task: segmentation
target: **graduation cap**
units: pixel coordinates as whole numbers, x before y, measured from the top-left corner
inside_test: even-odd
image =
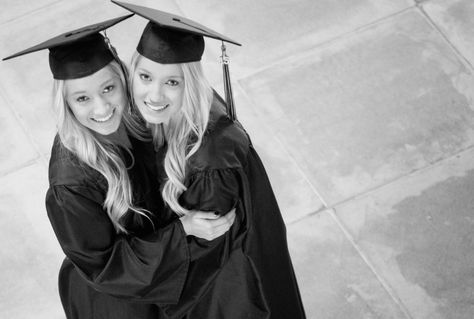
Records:
[[[131,14],[108,20],[67,32],[27,49],[14,54],[3,59],[6,60],[45,49],[49,49],[49,65],[55,79],[63,80],[81,78],[92,74],[101,69],[113,60],[118,58],[114,49],[110,44],[107,38],[101,35],[100,32],[134,15],[132,14]]]
[[[229,70],[229,60],[226,54],[224,41],[230,43],[240,46],[241,44],[192,20],[173,14],[150,8],[112,0],[112,2],[150,21],[144,30],[137,46],[137,51],[145,57],[155,62],[162,64],[173,64],[200,61],[204,50],[204,36],[222,41],[222,60],[224,79],[224,89],[226,97],[227,112],[232,121],[236,118],[233,100]]]

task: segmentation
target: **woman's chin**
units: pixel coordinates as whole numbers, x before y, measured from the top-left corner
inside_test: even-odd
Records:
[[[155,116],[148,114],[147,115],[148,111],[147,113],[142,113],[142,115],[146,122],[150,124],[162,124],[164,122],[162,117]]]

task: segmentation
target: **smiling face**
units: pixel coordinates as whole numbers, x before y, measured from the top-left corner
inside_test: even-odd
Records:
[[[170,118],[180,110],[182,106],[184,87],[184,78],[182,68],[177,64],[159,64],[144,57],[140,57],[133,74],[132,87],[132,94],[135,103],[145,120],[150,123],[157,124],[168,124]]]
[[[116,132],[121,122],[121,118],[123,110],[127,102],[126,94],[119,76],[113,72],[110,66],[107,66],[91,75],[86,77],[65,81],[65,98],[71,110],[78,121],[86,127],[102,135],[108,135]]]

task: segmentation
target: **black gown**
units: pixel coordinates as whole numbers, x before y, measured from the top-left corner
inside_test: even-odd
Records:
[[[160,305],[169,318],[241,319],[246,318],[295,319],[306,318],[287,245],[286,229],[268,178],[264,168],[246,132],[238,122],[231,122],[226,116],[224,102],[216,93],[211,109],[209,125],[201,146],[188,162],[185,184],[187,189],[180,198],[180,203],[186,208],[206,211],[210,210],[225,214],[233,207],[237,207],[237,218],[230,230],[223,236],[210,242],[188,235],[188,241],[190,245],[191,259],[188,276],[179,303],[172,305]],[[165,150],[161,150],[157,157],[160,175],[164,174],[161,165]]]
[[[109,318],[113,319],[148,318],[162,318],[162,313],[157,304],[174,304],[178,302],[188,271],[190,260],[190,252],[182,224],[175,218],[163,216],[163,203],[156,191],[158,187],[156,175],[155,156],[152,144],[139,141],[131,137],[135,162],[129,170],[129,175],[133,189],[135,204],[152,212],[151,218],[155,225],[155,232],[147,219],[133,213],[128,213],[125,217],[125,225],[131,234],[117,234],[103,206],[107,188],[107,181],[98,172],[80,162],[73,154],[63,147],[57,136],[52,149],[49,170],[49,178],[50,186],[46,196],[46,206],[49,219],[60,244],[66,256],[59,273],[59,293],[67,318],[72,319]],[[124,160],[130,164],[130,157],[124,152]]]

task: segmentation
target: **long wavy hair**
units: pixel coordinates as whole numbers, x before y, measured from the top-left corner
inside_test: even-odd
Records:
[[[198,150],[200,146],[209,121],[209,116],[213,95],[213,91],[203,72],[202,67],[200,62],[180,63],[179,65],[183,71],[184,81],[184,88],[182,105],[181,109],[172,116],[169,123],[166,127],[161,124],[154,124],[148,123],[147,125],[151,130],[155,148],[160,148],[167,142],[167,150],[164,161],[164,167],[166,174],[166,179],[162,187],[162,196],[165,202],[178,216],[182,216],[188,213],[187,209],[180,205],[179,200],[180,195],[186,190],[185,181],[187,160]],[[137,65],[142,57],[137,51],[132,58],[131,62],[129,83],[133,89],[133,80]],[[132,98],[132,103],[135,103]]]
[[[103,206],[118,233],[127,231],[121,222],[121,218],[129,211],[145,216],[151,221],[147,215],[147,211],[133,205],[133,196],[132,189],[126,166],[120,155],[120,151],[116,145],[84,126],[76,119],[65,98],[65,80],[54,80],[53,88],[54,108],[57,118],[57,124],[58,134],[63,146],[77,156],[81,161],[97,171],[106,179],[108,186],[106,197]],[[130,105],[123,105],[122,123],[129,134],[141,140],[147,140],[147,131],[143,124],[139,124],[139,118],[128,110]],[[106,67],[119,77],[125,94],[128,88],[126,78],[120,66],[117,61],[112,61]]]

